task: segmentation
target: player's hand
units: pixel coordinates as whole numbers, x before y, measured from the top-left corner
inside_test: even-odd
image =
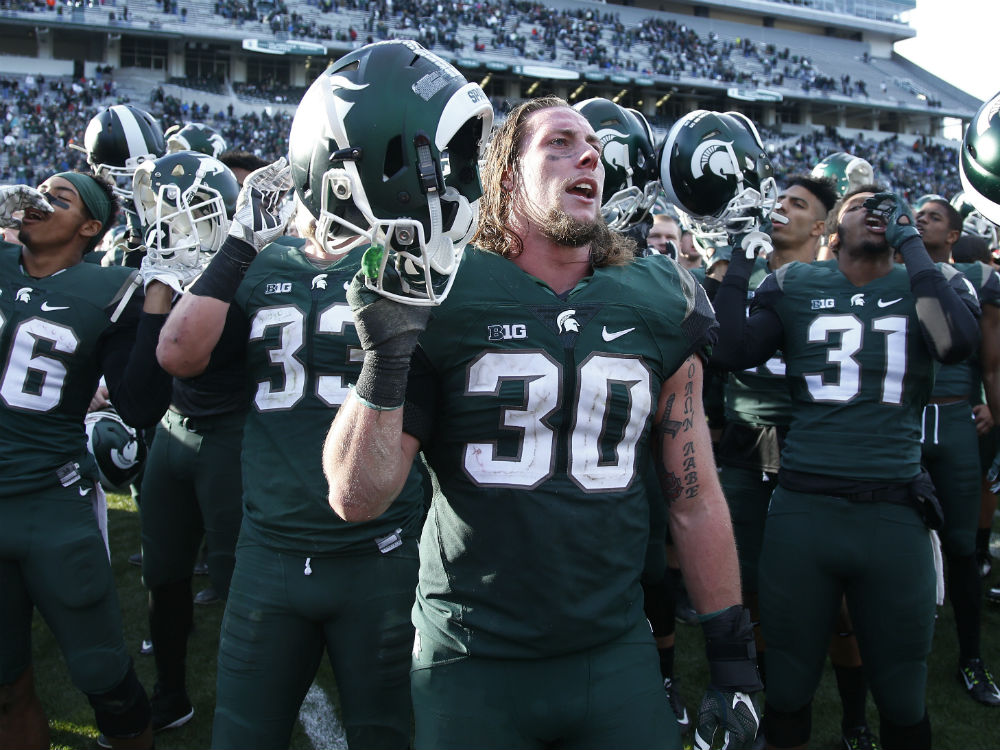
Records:
[[[14,218],[14,213],[21,211],[28,211],[32,210],[47,214],[54,212],[54,208],[50,205],[42,193],[36,189],[25,185],[15,185],[11,186],[0,186],[0,228],[19,227],[21,223],[19,219]]]
[[[98,387],[87,409],[88,413],[111,407],[109,391],[106,385],[102,383]]]
[[[699,709],[698,722],[693,741],[694,747],[698,750],[707,750],[712,747],[713,741],[718,730],[723,730],[723,750],[748,750],[753,746],[760,722],[760,693],[750,694],[743,692],[721,691],[710,686],[706,691]]]
[[[759,254],[768,255],[773,249],[770,234],[774,226],[769,218],[757,218],[749,229],[729,234],[729,245],[732,252],[743,252],[747,260],[752,260]]]
[[[698,723],[694,738],[694,746],[700,750],[710,749],[717,731],[723,730],[723,748],[735,750],[752,747],[761,720],[760,695],[763,688],[756,664],[756,649],[748,611],[740,605],[733,605],[702,623],[705,639],[711,679],[699,710]]]
[[[972,406],[973,416],[978,437],[983,437],[989,433],[994,427],[994,423],[990,409],[987,404],[977,404]]]
[[[363,350],[376,352],[384,357],[396,356],[409,358],[415,348],[417,339],[426,326],[431,314],[431,308],[424,306],[407,305],[382,296],[368,288],[365,283],[364,270],[357,272],[345,295],[355,317],[355,325]]]
[[[257,252],[282,235],[294,209],[293,204],[284,200],[285,195],[292,187],[291,170],[285,158],[281,157],[271,164],[254,171],[247,176],[237,199],[235,211],[228,234],[253,246]]]
[[[863,205],[870,213],[880,216],[886,223],[885,238],[892,249],[899,249],[904,242],[911,238],[920,236],[912,210],[902,196],[895,193],[885,192],[876,194],[864,201]]]
[[[142,259],[139,272],[145,290],[152,282],[156,281],[168,286],[179,294],[184,292],[185,288],[197,278],[203,270],[200,265],[189,265],[178,260],[177,255],[172,259],[165,259],[158,255],[148,252]]]

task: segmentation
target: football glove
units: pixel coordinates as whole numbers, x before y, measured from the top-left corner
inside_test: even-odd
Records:
[[[986,477],[989,484],[990,491],[995,494],[1000,492],[1000,452],[998,452],[989,468]]]
[[[356,395],[372,407],[379,409],[395,409],[403,404],[410,358],[416,346],[418,337],[427,325],[431,312],[431,307],[404,304],[380,295],[365,285],[365,270],[360,270],[353,279],[346,296],[354,315],[356,330],[365,353],[365,362],[355,388]]]
[[[227,233],[253,246],[257,252],[282,235],[294,209],[294,204],[283,200],[285,195],[293,186],[291,171],[285,158],[281,157],[271,164],[254,171],[247,176],[237,199],[235,213]]]
[[[33,209],[47,214],[54,212],[54,208],[49,204],[42,193],[34,188],[24,185],[13,185],[11,186],[0,186],[0,228],[20,227],[21,222],[13,216],[15,212]]]
[[[758,218],[753,224],[749,230],[728,235],[731,252],[743,251],[747,260],[752,260],[760,253],[766,255],[773,251],[773,246],[770,235],[773,225],[769,218]]]
[[[738,750],[752,747],[761,720],[760,703],[760,692],[763,688],[756,664],[756,650],[748,611],[739,605],[734,605],[702,623],[706,644],[706,653],[710,667],[711,681],[700,706],[694,745],[698,750],[709,750],[718,730],[724,730],[722,747],[726,750]]]
[[[871,213],[882,217],[886,223],[885,238],[892,249],[899,249],[904,242],[913,237],[920,237],[912,210],[902,196],[894,193],[885,192],[876,194],[864,201],[863,206]]]
[[[152,281],[158,281],[170,287],[179,294],[184,292],[184,289],[200,275],[203,269],[198,265],[193,266],[171,260],[167,261],[160,258],[156,258],[151,254],[146,254],[142,259],[139,272],[145,290]]]

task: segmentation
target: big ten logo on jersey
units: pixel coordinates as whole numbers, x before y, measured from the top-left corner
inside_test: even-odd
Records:
[[[506,340],[523,339],[527,338],[526,324],[493,324],[487,326],[488,332],[488,341],[499,341]]]
[[[835,302],[833,298],[827,298],[823,299],[811,299],[811,310],[833,309],[835,306]]]
[[[264,294],[266,295],[288,293],[292,290],[292,282],[277,282],[275,283],[269,283],[265,285]]]

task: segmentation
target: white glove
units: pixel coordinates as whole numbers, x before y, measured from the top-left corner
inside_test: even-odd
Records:
[[[246,177],[237,201],[235,211],[228,234],[251,245],[258,251],[282,235],[294,209],[294,205],[283,200],[285,193],[292,188],[291,171],[285,158],[281,157],[274,162],[253,172]]]
[[[0,228],[19,227],[21,222],[13,216],[15,212],[32,209],[51,214],[55,210],[47,201],[42,193],[36,189],[25,185],[15,185],[11,186],[0,186]]]
[[[170,287],[179,294],[184,292],[184,288],[196,279],[201,273],[203,269],[198,265],[193,266],[175,262],[169,262],[156,258],[151,254],[147,254],[142,260],[139,271],[142,280],[144,291],[152,281],[158,281]]]

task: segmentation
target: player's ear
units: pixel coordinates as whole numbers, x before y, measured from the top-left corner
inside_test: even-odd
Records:
[[[79,228],[78,231],[82,236],[89,238],[96,236],[101,230],[103,226],[102,222],[96,219],[86,220]]]

